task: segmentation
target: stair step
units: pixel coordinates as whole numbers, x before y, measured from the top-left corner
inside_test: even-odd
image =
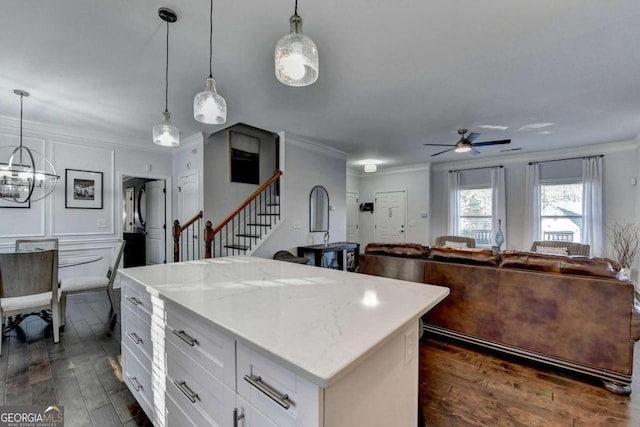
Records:
[[[275,202],[270,202],[272,203],[267,203],[267,206],[280,206],[280,204]]]
[[[256,215],[261,216],[278,216],[281,214],[277,213],[259,213]]]
[[[256,239],[260,238],[260,235],[254,234],[250,234],[242,233],[240,234],[236,234],[237,237],[254,238]]]
[[[233,245],[224,245],[224,247],[230,249],[241,250],[245,251],[251,248],[249,246],[241,245],[237,245],[231,244]]]
[[[266,224],[252,223],[248,223],[245,225],[250,226],[256,226],[265,227],[269,227],[273,224]]]

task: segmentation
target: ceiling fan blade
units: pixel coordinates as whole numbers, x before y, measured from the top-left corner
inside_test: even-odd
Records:
[[[472,148],[470,152],[471,155],[474,156],[481,154],[477,149],[473,148]]]
[[[464,139],[470,143],[476,140],[480,135],[480,133],[477,133],[473,132],[475,133],[471,133]]]
[[[454,150],[455,147],[448,149],[434,154],[429,157],[433,157],[447,152],[450,151]]]
[[[489,141],[485,142],[473,143],[472,145],[473,147],[486,146],[497,145],[504,144],[508,144],[512,141],[508,139],[507,140]]]
[[[426,143],[422,145],[429,146],[438,146],[449,147],[453,147],[456,145],[446,144],[430,144]]]

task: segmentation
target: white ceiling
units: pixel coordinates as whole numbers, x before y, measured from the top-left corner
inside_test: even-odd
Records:
[[[4,2],[0,20],[0,116],[17,118],[20,104],[12,89],[25,89],[33,95],[25,102],[25,120],[74,128],[86,128],[151,145],[151,127],[161,120],[164,107],[164,72],[166,25],[157,15],[158,7],[170,7],[178,13],[178,22],[170,25],[169,110],[183,137],[202,131],[208,134],[240,121],[272,131],[282,131],[347,152],[350,165],[366,157],[385,161],[379,168],[458,159],[468,155],[449,153],[430,159],[441,147],[423,147],[423,143],[455,143],[460,126],[483,134],[476,142],[511,138],[510,146],[483,147],[481,157],[499,155],[501,149],[521,148],[525,152],[634,139],[640,130],[640,3],[636,0],[587,1],[583,0],[451,0],[431,1],[409,0],[300,0],[298,10],[304,21],[303,29],[317,44],[320,55],[319,81],[306,88],[287,88],[274,77],[273,50],[278,39],[287,32],[295,0],[214,0],[214,72],[219,92],[227,99],[229,114],[224,126],[202,125],[192,118],[193,95],[203,90],[208,71],[209,2],[205,0],[110,0],[23,0]],[[506,126],[506,131],[482,126]]]

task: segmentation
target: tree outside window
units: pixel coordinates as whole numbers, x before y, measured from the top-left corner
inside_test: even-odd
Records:
[[[492,230],[492,190],[488,187],[483,188],[465,188],[459,190],[459,229],[462,235],[474,238],[477,246],[491,246],[493,233]]]

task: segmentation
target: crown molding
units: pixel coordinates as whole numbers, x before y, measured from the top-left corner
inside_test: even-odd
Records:
[[[406,166],[400,166],[391,168],[379,169],[375,172],[371,173],[362,172],[358,171],[353,171],[353,169],[349,169],[348,172],[350,171],[354,176],[370,178],[380,175],[391,175],[408,173],[424,171],[430,171],[432,166],[430,162],[425,164],[418,164]]]
[[[346,162],[347,153],[310,140],[285,132],[284,135],[285,146],[289,144],[325,155],[338,159],[345,160]]]

